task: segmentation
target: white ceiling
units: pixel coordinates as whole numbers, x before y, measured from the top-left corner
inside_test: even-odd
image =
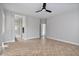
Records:
[[[59,14],[64,12],[73,10],[78,9],[79,5],[78,3],[47,3],[46,9],[47,7],[47,9],[52,11],[52,13],[47,13],[49,12],[44,11],[37,13],[34,11],[40,10],[42,7],[42,3],[3,3],[3,5],[2,3],[3,7],[11,11],[22,14],[27,15],[28,15],[41,18],[45,18],[49,17],[53,15]]]

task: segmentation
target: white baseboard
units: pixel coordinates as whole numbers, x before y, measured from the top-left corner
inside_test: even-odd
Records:
[[[15,42],[15,39],[12,40],[4,42],[2,42],[2,47],[4,48],[9,46],[4,44],[6,43],[13,42]]]
[[[75,45],[79,46],[79,43],[69,41],[56,38],[57,37],[51,37],[49,36],[46,38],[51,39],[63,42]]]
[[[3,42],[2,43],[2,47],[4,47],[4,48],[9,46],[4,44],[6,43],[13,42],[15,42],[15,39],[12,39],[14,40]],[[22,38],[25,40],[33,39],[40,38],[38,37],[31,37],[27,38]]]
[[[22,40],[30,40],[30,39],[36,39],[36,38],[40,38],[38,35],[37,37],[22,37],[22,40],[20,40],[21,42]],[[19,41],[19,40],[18,40]]]

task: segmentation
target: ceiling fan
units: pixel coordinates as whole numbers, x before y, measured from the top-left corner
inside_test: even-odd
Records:
[[[46,3],[43,3],[42,9],[35,12],[42,12],[40,11],[45,10],[47,12],[51,13],[52,11],[46,9]]]

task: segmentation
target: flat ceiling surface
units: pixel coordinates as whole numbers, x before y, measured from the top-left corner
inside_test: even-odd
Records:
[[[47,9],[52,11],[52,13],[49,13],[43,10],[43,11],[37,13],[34,11],[37,11],[41,9],[43,4],[41,3],[3,3],[2,6],[8,10],[12,11],[16,13],[27,15],[28,15],[41,18],[47,18],[54,15],[62,13],[67,11],[71,11],[79,8],[79,4],[77,3],[47,3],[46,9],[47,7]]]

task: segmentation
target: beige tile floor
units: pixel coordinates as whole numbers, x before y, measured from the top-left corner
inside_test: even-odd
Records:
[[[79,46],[74,45],[66,43],[61,42],[51,39],[43,39],[45,40],[39,39],[33,39],[31,40],[19,41],[12,43],[8,43],[8,48],[7,48],[4,50],[2,55],[7,56],[5,55],[10,56],[79,56]]]

